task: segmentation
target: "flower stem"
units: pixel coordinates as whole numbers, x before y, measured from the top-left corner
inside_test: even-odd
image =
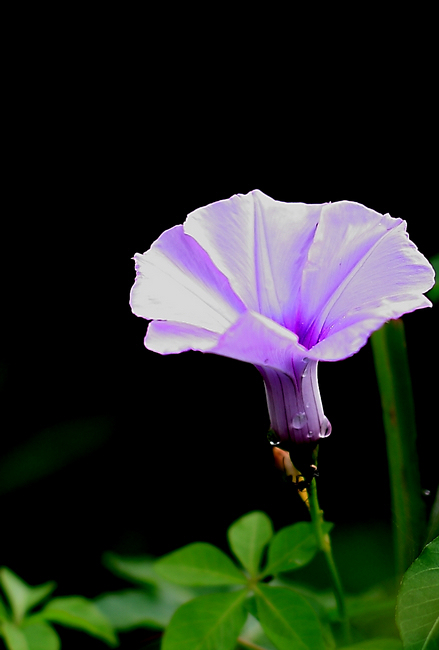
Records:
[[[421,550],[426,525],[425,508],[421,495],[421,487],[416,442],[416,422],[409,364],[407,354],[404,325],[402,319],[396,319],[388,322],[371,336],[371,342],[382,406],[384,427],[386,436],[394,528],[394,537],[397,580],[398,585],[402,576]]]
[[[319,507],[316,484],[316,479],[314,478],[311,483],[309,490],[309,507],[312,521],[319,549],[324,553],[330,574],[343,634],[344,643],[349,644],[351,641],[350,628],[341,581],[335,563],[332,552],[331,543],[329,535],[322,530],[323,518],[323,512]]]

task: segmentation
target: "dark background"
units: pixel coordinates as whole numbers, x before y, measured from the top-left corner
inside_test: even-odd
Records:
[[[82,594],[90,598],[123,584],[100,565],[103,551],[161,554],[193,541],[209,541],[226,549],[226,527],[247,511],[261,508],[271,516],[276,528],[307,517],[301,502],[276,475],[266,435],[269,425],[263,383],[256,369],[236,360],[191,352],[163,357],[146,350],[142,344],[148,322],[131,314],[128,301],[134,278],[133,253],[146,251],[163,230],[183,221],[189,212],[205,204],[258,188],[277,200],[315,203],[348,199],[407,220],[410,237],[428,258],[437,252],[436,168],[430,153],[437,145],[427,56],[421,69],[382,51],[386,65],[359,53],[355,70],[339,80],[323,60],[309,75],[292,55],[288,73],[268,64],[261,45],[237,63],[230,50],[226,61],[219,36],[209,45],[208,35],[174,41],[177,25],[170,33],[156,26],[163,39],[150,41],[155,32],[154,21],[142,32],[134,16],[120,24],[114,15],[110,25],[102,18],[82,21],[76,30],[61,20],[57,29],[34,35],[31,17],[19,27],[11,53],[6,190],[7,199],[2,240],[4,327],[1,345],[2,476],[0,480],[1,541],[0,560],[32,585],[55,579],[59,595]],[[320,364],[321,399],[334,430],[320,452],[320,499],[327,518],[344,528],[391,521],[385,444],[370,346],[342,362]],[[435,310],[421,310],[404,317],[416,402],[423,487],[434,490],[437,484],[437,463],[430,450],[434,432],[436,388],[430,374],[437,359],[433,338]],[[34,448],[53,459],[38,479],[31,480]],[[337,70],[347,58],[342,48],[333,54]],[[27,465],[19,459],[36,435]],[[237,48],[234,37],[227,44]]]

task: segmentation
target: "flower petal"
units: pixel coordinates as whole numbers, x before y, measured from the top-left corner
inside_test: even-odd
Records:
[[[264,316],[255,312],[248,310],[221,336],[216,346],[209,351],[214,353],[244,361],[260,366],[265,366],[277,369],[287,374],[293,373],[293,359],[298,356],[301,358],[305,356],[306,351],[298,342],[297,335],[287,329]]]
[[[232,290],[227,279],[215,266],[207,254],[192,237],[184,234],[181,224],[164,232],[144,255],[135,254],[137,277],[131,292],[131,309],[136,315],[149,319],[170,320],[189,324],[222,334],[246,308]]]
[[[372,304],[368,305],[356,315],[347,315],[343,322],[336,323],[330,334],[306,353],[309,358],[327,361],[337,361],[351,356],[364,346],[372,333],[380,328],[384,323],[393,318],[398,318],[404,314],[420,308],[432,306],[430,302],[424,295],[418,298],[408,299],[403,302],[394,303],[383,301],[374,308]],[[370,318],[366,317],[368,308],[370,312]],[[388,315],[393,312],[394,316]]]
[[[285,328],[258,313],[246,310],[237,320],[234,324],[221,334],[180,322],[164,321],[154,321],[149,324],[147,334],[145,338],[145,346],[149,349],[162,354],[178,353],[187,350],[195,350],[212,353],[251,363],[260,366],[270,367],[291,375],[294,371],[293,362],[295,358],[303,358],[307,352],[297,341],[297,336]]]
[[[164,355],[169,354],[178,353],[189,350],[194,350],[208,352],[217,344],[220,337],[218,333],[180,322],[166,321],[154,321],[149,324],[146,336],[144,342],[147,349]]]
[[[357,203],[342,201],[324,207],[303,275],[301,292],[299,341],[311,352],[307,355],[314,359],[337,360],[352,355],[365,344],[370,334],[381,326],[385,321],[430,304],[423,294],[434,282],[432,266],[408,238],[405,221],[381,215]]]
[[[290,329],[294,329],[297,300],[302,273],[320,216],[322,205],[278,202],[257,190],[244,195],[236,195],[227,200],[212,203],[189,214],[184,224],[184,232],[195,238],[219,269],[229,280],[232,288],[248,308],[266,316]]]

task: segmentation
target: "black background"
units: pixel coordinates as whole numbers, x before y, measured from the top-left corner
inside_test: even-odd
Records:
[[[6,192],[7,197],[2,240],[4,328],[2,339],[2,454],[6,455],[46,428],[81,418],[104,417],[110,431],[104,442],[52,474],[0,495],[2,526],[0,560],[31,584],[57,580],[59,595],[82,594],[90,598],[123,584],[100,565],[103,551],[161,554],[193,541],[209,541],[226,549],[226,527],[247,511],[260,508],[271,516],[276,528],[306,517],[302,505],[276,475],[266,437],[269,424],[262,381],[255,368],[235,360],[193,352],[163,357],[146,350],[142,344],[148,322],[131,314],[128,295],[134,280],[133,253],[146,251],[163,230],[183,221],[189,212],[205,204],[258,188],[277,200],[315,203],[348,199],[407,220],[410,237],[428,258],[437,252],[436,167],[430,155],[437,142],[428,56],[420,68],[408,66],[391,51],[382,52],[386,65],[359,53],[355,70],[338,79],[324,63],[307,67],[291,54],[286,71],[268,63],[261,43],[237,62],[229,48],[239,50],[235,36],[226,41],[199,34],[176,38],[177,24],[171,32],[147,18],[127,17],[119,24],[117,16],[78,20],[76,29],[60,17],[55,30],[35,34],[30,16],[24,33],[15,25],[16,41],[11,49]],[[370,346],[342,362],[320,364],[321,399],[334,430],[320,453],[320,500],[328,519],[342,526],[391,520],[385,444]],[[404,317],[416,402],[423,487],[435,490],[438,470],[430,448],[437,423],[435,400],[437,388],[430,374],[438,360],[433,338],[435,311],[425,309]],[[338,71],[346,59],[342,46],[334,64]]]

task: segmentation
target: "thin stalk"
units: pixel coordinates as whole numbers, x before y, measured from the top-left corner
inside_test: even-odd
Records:
[[[396,319],[388,322],[371,336],[371,342],[383,413],[383,420],[386,438],[392,505],[397,577],[398,581],[420,551],[422,538],[425,533],[425,508],[421,496],[421,487],[416,442],[416,429],[414,405],[406,346],[404,327],[402,319]]]
[[[329,535],[324,533],[322,529],[323,519],[323,512],[319,506],[317,494],[316,481],[314,477],[309,489],[309,506],[311,518],[315,533],[319,549],[324,553],[331,578],[339,616],[342,628],[343,638],[345,644],[349,644],[351,641],[350,627],[346,607],[344,595],[341,582],[332,553],[331,543]]]

